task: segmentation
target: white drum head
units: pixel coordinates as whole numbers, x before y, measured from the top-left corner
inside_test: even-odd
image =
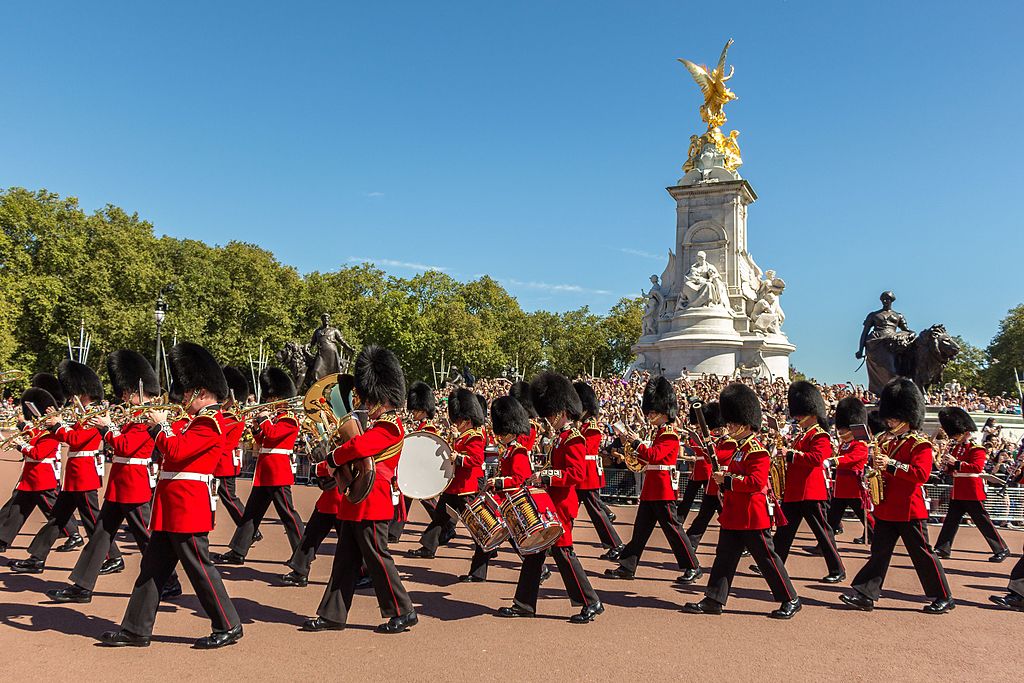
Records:
[[[429,432],[415,432],[405,437],[397,471],[398,489],[407,497],[419,500],[432,498],[442,493],[453,478],[455,467],[452,461],[452,449],[441,437]]]

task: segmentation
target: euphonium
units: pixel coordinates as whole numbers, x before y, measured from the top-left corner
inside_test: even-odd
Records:
[[[639,460],[634,451],[632,445],[627,443],[623,445],[622,459],[627,469],[632,472],[639,472],[643,471],[645,467],[644,463]]]

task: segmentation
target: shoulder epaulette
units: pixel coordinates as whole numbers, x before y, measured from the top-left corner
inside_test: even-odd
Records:
[[[477,438],[484,439],[483,431],[481,427],[475,427],[471,429],[464,432],[459,436],[459,440]]]
[[[679,436],[679,433],[675,426],[666,424],[662,426],[659,436],[662,435]]]
[[[396,413],[389,412],[382,415],[375,420],[375,422],[384,422],[399,425],[399,419]]]
[[[297,418],[290,413],[283,416],[278,419],[278,422],[284,422],[286,421],[291,422],[296,425],[300,424]]]
[[[201,421],[208,421],[219,434],[223,433],[221,425],[212,413],[200,413],[195,416],[188,424],[185,429],[189,429],[193,425],[198,423]]]

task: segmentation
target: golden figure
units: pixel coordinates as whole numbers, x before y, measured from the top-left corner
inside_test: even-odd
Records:
[[[728,51],[734,40],[729,39],[722,50],[717,66],[710,71],[705,65],[699,65],[682,58],[678,59],[686,68],[700,88],[704,96],[704,103],[700,108],[701,119],[708,124],[707,132],[700,136],[691,136],[688,159],[683,168],[687,172],[696,168],[706,146],[710,146],[721,158],[721,165],[733,172],[742,164],[737,138],[740,132],[733,130],[726,137],[719,128],[726,122],[724,105],[738,98],[725,84],[734,76],[734,67],[730,67],[726,75],[726,60]]]

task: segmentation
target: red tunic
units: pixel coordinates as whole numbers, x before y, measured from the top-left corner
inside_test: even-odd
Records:
[[[224,421],[225,426],[223,451],[214,474],[218,477],[230,477],[238,475],[240,468],[235,466],[235,452],[245,431],[245,422],[236,419],[235,415],[224,414]]]
[[[495,498],[500,501],[507,492],[516,490],[523,486],[525,481],[532,476],[532,466],[527,449],[516,441],[512,441],[509,445],[505,447],[499,461],[499,472],[495,480]]]
[[[69,427],[61,425],[54,433],[58,440],[69,445],[65,470],[63,490],[74,492],[99,490],[101,483],[98,467],[103,466],[102,455],[100,451],[102,439],[100,432],[96,429],[83,426],[79,423]]]
[[[640,501],[657,501],[676,500],[678,491],[672,486],[672,470],[676,469],[680,445],[679,434],[672,425],[662,425],[656,432],[651,445],[640,444],[636,448],[636,455],[646,466],[644,479],[640,497]]]
[[[727,470],[728,465],[736,451],[738,446],[737,442],[726,435],[714,443],[715,454],[719,463],[720,469]],[[719,487],[713,478],[709,478],[705,495],[708,496],[717,496],[719,493]]]
[[[586,471],[583,483],[578,488],[582,490],[594,490],[601,489],[604,484],[603,468],[601,463],[600,448],[602,437],[602,432],[600,424],[596,418],[592,418],[580,424],[580,431],[586,442]]]
[[[284,412],[273,418],[266,418],[253,428],[257,457],[253,486],[291,486],[294,482],[294,474],[292,470],[292,460],[295,443],[299,433],[299,424],[290,413]]]
[[[815,424],[800,436],[787,454],[786,483],[783,500],[787,502],[814,501],[823,501],[828,499],[824,461],[833,455],[832,443],[828,433]]]
[[[874,514],[877,519],[896,522],[927,519],[928,512],[924,497],[923,487],[930,477],[933,461],[933,446],[924,436],[913,433],[907,433],[885,443],[883,450],[894,462],[889,465],[883,474],[884,488],[884,500],[875,507]]]
[[[473,428],[461,434],[452,445],[452,449],[455,455],[455,470],[453,479],[446,488],[446,493],[454,495],[469,495],[477,493],[479,489],[479,479],[484,476],[483,466],[485,458],[483,434],[479,428]]]
[[[414,431],[419,432],[426,432],[437,435],[439,434],[438,428],[434,425],[432,421],[428,420],[423,420],[415,427]]]
[[[557,437],[551,455],[550,469],[544,471],[548,481],[546,488],[551,498],[564,531],[556,545],[558,547],[571,547],[573,543],[572,538],[572,526],[578,512],[579,504],[576,490],[585,475],[586,459],[586,442],[580,431],[567,425]]]
[[[529,435],[519,435],[516,440],[525,447],[527,451],[532,453],[536,444],[538,432],[538,424],[536,420],[531,420],[530,422],[531,426]]]
[[[338,487],[334,486],[327,490],[323,490],[315,504],[315,511],[336,516],[341,512],[343,497],[339,491]],[[332,476],[329,464],[325,461],[316,464],[315,473],[317,477],[328,477]]]
[[[213,529],[214,521],[209,484],[221,455],[223,444],[223,416],[216,409],[203,409],[187,425],[180,435],[174,435],[170,425],[158,433],[155,444],[157,449],[163,456],[161,472],[154,497],[150,530],[180,533],[206,533]],[[174,473],[190,473],[206,477],[206,481],[191,479],[171,479]]]
[[[855,440],[840,444],[837,454],[837,462],[834,495],[835,499],[861,499],[863,490],[863,474],[869,455],[867,442]]]
[[[130,504],[138,504],[148,502],[152,497],[152,490],[150,486],[149,471],[155,441],[150,435],[148,425],[140,423],[126,424],[123,430],[111,429],[107,431],[103,438],[113,457],[104,498],[112,502]]]
[[[709,481],[712,470],[709,454],[700,446],[696,440],[690,437],[687,444],[697,457],[693,465],[693,470],[689,480],[696,481]]]
[[[392,479],[399,463],[405,432],[400,419],[393,413],[388,413],[376,421],[366,432],[347,441],[334,451],[330,458],[336,466],[371,455],[376,461],[376,474],[373,487],[368,497],[362,503],[354,504],[342,498],[338,519],[348,521],[390,521],[395,513],[392,498]]]
[[[55,473],[55,465],[59,456],[60,441],[48,430],[33,428],[27,446],[18,447],[24,459],[22,472],[15,490],[24,491],[45,491],[55,489],[57,485]]]
[[[767,495],[770,463],[769,453],[752,434],[740,444],[728,464],[722,510],[719,515],[719,523],[723,529],[736,530],[762,530],[770,528],[771,522],[769,515]]]
[[[983,475],[987,457],[987,449],[970,442],[956,444],[952,450],[952,454],[957,460],[949,469],[953,477],[952,500],[985,501],[987,497]]]

